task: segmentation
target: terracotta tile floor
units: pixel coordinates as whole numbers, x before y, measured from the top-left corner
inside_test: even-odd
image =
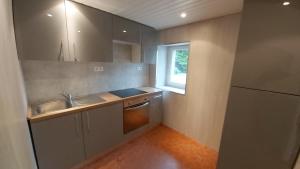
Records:
[[[216,167],[217,156],[217,152],[208,148],[185,136],[171,129],[164,126],[159,126],[154,129],[148,132],[140,137],[133,140],[105,156],[82,168],[83,169],[215,169]]]

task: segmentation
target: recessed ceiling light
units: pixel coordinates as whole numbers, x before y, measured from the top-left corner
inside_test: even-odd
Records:
[[[123,30],[123,33],[126,33],[127,31],[128,30]]]
[[[53,15],[50,13],[47,14],[48,17],[52,17]]]
[[[76,32],[80,33],[82,31],[79,30]]]
[[[291,4],[289,1],[286,1],[282,3],[284,4],[282,5],[287,6]]]
[[[184,18],[188,15],[184,12],[180,14],[181,18]]]

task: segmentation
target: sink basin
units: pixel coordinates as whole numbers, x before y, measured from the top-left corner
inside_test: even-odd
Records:
[[[73,106],[82,106],[86,105],[99,103],[107,101],[102,98],[96,95],[90,95],[92,96],[88,96],[79,98],[75,98],[73,101]]]
[[[71,101],[73,101],[73,103],[71,107],[65,100],[55,100],[32,106],[33,110],[33,112],[32,110],[33,115],[41,114],[56,111],[63,110],[74,107],[82,106],[99,103],[107,101],[102,98],[96,95],[92,95],[90,96],[75,98]]]
[[[51,101],[44,103],[34,106],[33,107],[33,113],[34,115],[39,114],[55,111],[62,110],[69,108],[70,108],[65,100],[53,100],[55,101]]]

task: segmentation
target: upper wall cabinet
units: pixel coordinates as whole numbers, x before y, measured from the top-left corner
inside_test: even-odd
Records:
[[[140,24],[137,23],[117,16],[114,16],[113,19],[113,39],[115,40],[127,42],[131,43],[135,43],[140,44],[141,39],[140,36]]]
[[[52,60],[61,61],[68,60],[69,56],[68,51],[67,30],[66,26],[65,11],[64,0],[14,0],[13,2],[15,30],[16,32],[16,37],[18,52],[20,59],[43,60]]]
[[[141,42],[142,46],[142,54],[143,62],[147,64],[154,64],[156,63],[156,59],[158,40],[158,32],[154,29],[150,27],[145,26],[141,26],[142,38]]]
[[[93,8],[74,2],[66,0],[66,4],[67,22],[69,42],[69,46],[71,57],[73,61],[78,61],[82,62],[88,61],[111,62],[113,61],[112,54],[112,19],[112,14]]]
[[[44,0],[40,1],[36,0],[14,0],[14,16],[18,53],[21,59],[28,60],[45,60],[60,61],[83,62],[102,62],[133,63],[138,63],[155,64],[156,53],[158,34],[156,30],[133,21],[90,7],[68,0]]]

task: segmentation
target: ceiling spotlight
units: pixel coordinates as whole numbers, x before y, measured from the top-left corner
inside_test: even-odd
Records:
[[[282,3],[284,4],[282,5],[287,6],[291,4],[289,1],[286,1]]]
[[[79,30],[76,32],[80,33],[82,31]]]
[[[127,31],[128,30],[123,30],[123,33],[126,33]]]
[[[184,18],[188,15],[184,12],[180,14],[181,18]]]
[[[50,13],[47,14],[48,17],[52,17],[53,15]]]

